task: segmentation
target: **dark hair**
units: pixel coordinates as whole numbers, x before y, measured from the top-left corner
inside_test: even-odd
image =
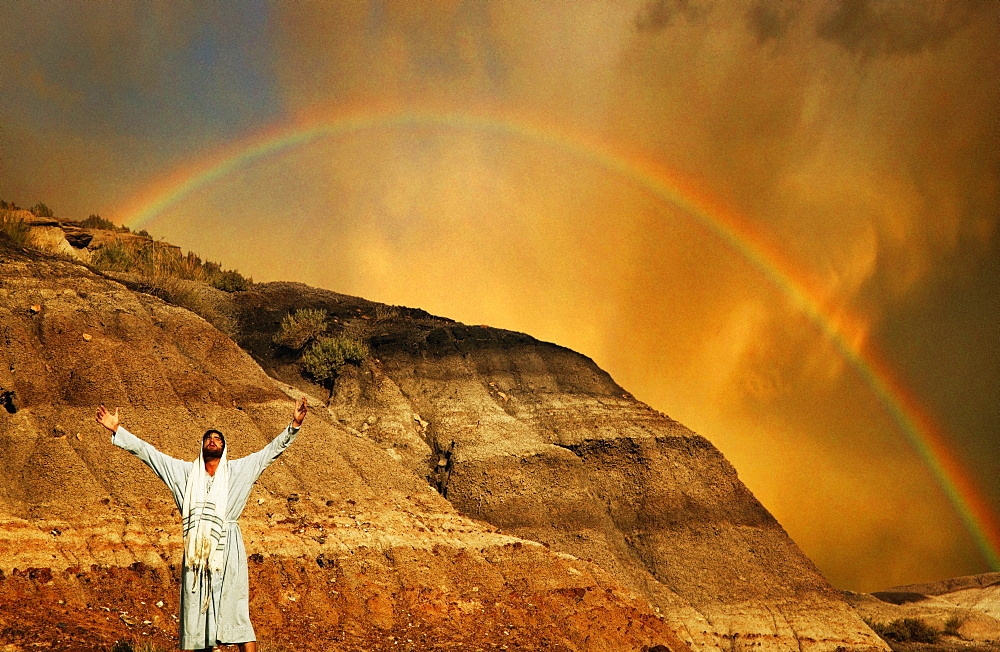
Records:
[[[207,437],[213,433],[219,435],[222,440],[223,444],[223,450],[226,445],[225,437],[221,431],[214,429],[209,429],[204,433],[203,438],[203,443]]]

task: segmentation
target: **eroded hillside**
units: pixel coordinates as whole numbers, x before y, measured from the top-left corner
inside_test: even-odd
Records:
[[[149,470],[117,448],[92,420],[97,403],[121,407],[125,425],[174,457],[194,457],[199,433],[216,426],[229,434],[233,457],[258,449],[287,422],[293,398],[306,392],[315,406],[301,438],[259,482],[241,522],[252,559],[252,609],[262,639],[313,649],[503,649],[638,650],[650,648],[832,650],[839,646],[883,646],[742,484],[729,464],[708,441],[637,401],[585,356],[520,334],[454,322],[291,283],[258,284],[243,292],[211,294],[211,315],[224,316],[227,334],[192,312],[151,295],[126,274],[115,280],[71,260],[21,249],[0,238],[0,396],[0,521],[0,641],[22,647],[51,642],[53,649],[99,649],[121,636],[173,641],[180,542],[174,503]],[[346,366],[325,409],[328,391],[305,378],[295,358],[270,339],[285,313],[302,307],[326,308],[333,328],[360,327],[372,353],[359,367]]]

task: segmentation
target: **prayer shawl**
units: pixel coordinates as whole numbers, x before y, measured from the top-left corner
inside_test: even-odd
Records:
[[[214,476],[210,476],[205,469],[203,450],[193,464],[186,483],[182,510],[185,563],[195,571],[204,575],[221,573],[224,567],[225,527],[229,485],[228,450],[226,445]],[[209,591],[206,595],[201,611],[207,611]]]

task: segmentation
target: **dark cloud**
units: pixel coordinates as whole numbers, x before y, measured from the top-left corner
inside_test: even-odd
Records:
[[[789,28],[790,23],[796,18],[803,3],[790,0],[763,0],[751,6],[746,15],[747,24],[756,35],[759,43],[778,40],[783,36]]]
[[[664,29],[670,25],[677,16],[683,16],[689,19],[694,19],[702,17],[708,9],[696,0],[647,0],[634,19],[635,26],[640,31],[656,32]]]
[[[841,0],[834,10],[817,24],[817,33],[820,38],[834,42],[852,52],[867,56],[915,54],[940,45],[980,15],[997,18],[996,3],[973,0],[959,0],[944,2],[925,0],[910,2],[894,2],[875,0]]]

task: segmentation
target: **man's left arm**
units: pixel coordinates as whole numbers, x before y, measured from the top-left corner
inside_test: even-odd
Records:
[[[282,454],[295,439],[308,411],[308,406],[305,397],[299,399],[293,412],[292,419],[288,426],[268,444],[260,450],[247,456],[241,460],[247,467],[253,469],[256,476],[261,473]]]

